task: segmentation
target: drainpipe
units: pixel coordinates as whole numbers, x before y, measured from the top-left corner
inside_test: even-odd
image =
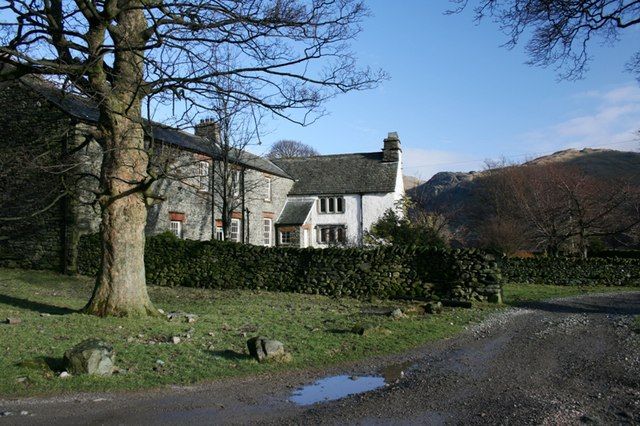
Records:
[[[363,220],[363,195],[361,192],[359,195],[360,204],[359,213],[358,211],[359,228],[358,233],[359,231],[359,246],[363,246],[364,241]]]
[[[246,219],[245,215],[246,211],[245,204],[245,170],[244,167],[241,171],[241,177],[240,188],[242,200],[241,201],[242,217],[242,221],[241,225],[242,229],[242,242],[246,245],[246,239],[245,224]]]

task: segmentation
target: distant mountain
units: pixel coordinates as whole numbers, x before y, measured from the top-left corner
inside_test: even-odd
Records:
[[[475,196],[481,189],[486,172],[440,172],[424,183],[408,191],[408,195],[424,206],[427,210],[446,214],[454,226],[467,226],[475,212],[479,211],[481,206],[477,204],[482,197]],[[603,179],[612,179],[619,178],[630,179],[640,185],[640,153],[601,149],[593,149],[588,148],[580,150],[572,149],[560,151],[553,154],[534,159],[516,167],[534,166],[561,162],[579,168],[586,174]]]

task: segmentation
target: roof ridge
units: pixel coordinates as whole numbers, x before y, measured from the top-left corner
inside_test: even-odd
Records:
[[[354,156],[370,154],[382,154],[382,151],[374,151],[370,152],[361,152],[329,154],[318,155],[299,157],[276,158],[271,161],[300,161],[308,159],[313,159],[333,157],[339,157]]]

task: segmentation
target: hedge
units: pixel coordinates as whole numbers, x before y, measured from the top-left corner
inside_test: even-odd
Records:
[[[516,283],[550,284],[567,286],[586,285],[625,286],[640,286],[640,261],[632,258],[594,258],[583,259],[567,257],[536,257],[532,258],[504,258],[500,263],[500,267],[506,281]]]
[[[475,250],[452,250],[424,247],[402,247],[384,246],[370,249],[354,248],[301,249],[252,246],[228,242],[181,240],[169,234],[147,237],[145,253],[147,283],[165,286],[179,286],[224,289],[254,289],[363,298],[374,296],[382,298],[445,298],[486,300],[499,302],[501,298],[501,276],[494,257]],[[83,237],[80,242],[78,265],[80,274],[97,275],[100,260],[99,238],[95,235]]]

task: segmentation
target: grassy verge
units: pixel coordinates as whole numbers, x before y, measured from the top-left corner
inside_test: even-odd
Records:
[[[593,293],[622,292],[631,291],[640,291],[640,288],[634,287],[616,287],[594,286],[557,286],[537,284],[507,284],[504,286],[505,304],[513,306],[517,306],[522,303],[536,301],[553,298],[575,296]]]
[[[185,384],[231,376],[263,373],[285,369],[318,367],[407,349],[428,341],[450,336],[461,331],[469,323],[478,321],[494,308],[459,310],[450,309],[437,316],[418,314],[420,305],[402,302],[369,302],[294,294],[248,291],[221,291],[181,288],[149,287],[150,295],[156,306],[168,312],[179,311],[198,314],[196,323],[174,323],[164,319],[98,318],[76,313],[90,297],[92,280],[82,277],[72,278],[47,272],[0,269],[0,320],[10,317],[19,317],[22,323],[15,325],[0,324],[0,396],[15,396],[82,391],[101,391],[135,389],[172,384]],[[116,364],[123,372],[108,378],[82,377],[58,378],[63,351],[90,337],[102,338],[112,344],[116,352]],[[294,358],[290,364],[259,364],[247,355],[246,340],[257,334],[282,341]],[[385,315],[362,312],[397,308],[410,313],[406,318],[394,320]],[[357,324],[370,324],[381,328],[377,331],[362,337],[349,331]],[[169,343],[173,336],[181,337],[180,344]]]
[[[97,318],[76,313],[89,298],[93,281],[83,277],[68,277],[47,272],[0,269],[0,320],[10,317],[20,318],[21,322],[15,325],[0,324],[0,396],[19,396],[84,391],[105,391],[147,388],[171,384],[186,384],[232,376],[265,373],[285,369],[319,367],[408,349],[429,341],[451,336],[495,310],[496,306],[478,306],[472,309],[448,309],[441,315],[423,315],[419,304],[393,301],[362,302],[351,299],[332,299],[319,296],[234,290],[224,291],[178,288],[149,287],[150,295],[156,306],[168,312],[179,311],[197,314],[200,318],[194,323],[174,323],[161,318],[136,319],[126,318]],[[119,374],[106,378],[80,376],[63,379],[58,376],[64,351],[85,339],[93,337],[104,339],[114,346]],[[288,364],[257,363],[247,355],[246,340],[256,334],[283,341],[294,360]],[[539,286],[506,286],[505,297],[508,304],[551,297],[578,294],[587,290],[563,287]],[[380,327],[377,331],[362,337],[349,331],[357,324],[370,324]],[[375,313],[397,307],[408,313],[408,317],[398,320]],[[173,336],[180,337],[180,344],[171,343]],[[593,287],[588,290],[601,291],[606,289]]]

